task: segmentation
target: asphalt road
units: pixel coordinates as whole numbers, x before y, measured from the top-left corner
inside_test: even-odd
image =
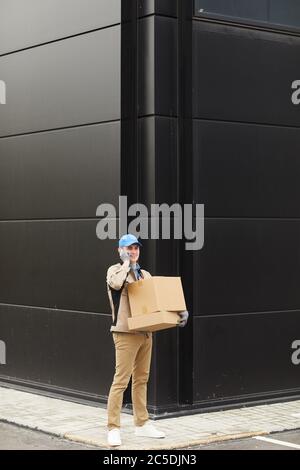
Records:
[[[94,447],[86,446],[75,443],[48,435],[44,433],[23,428],[13,425],[4,423],[0,423],[0,450],[83,450],[94,449]]]
[[[300,450],[300,429],[295,431],[291,431],[271,434],[264,436],[258,436],[254,438],[235,440],[203,446],[199,446],[190,448],[192,450],[216,450],[214,451],[222,450],[278,450]]]

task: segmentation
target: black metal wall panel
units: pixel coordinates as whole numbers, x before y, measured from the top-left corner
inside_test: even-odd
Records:
[[[241,27],[194,20],[193,25],[193,158],[193,201],[205,204],[205,233],[204,248],[192,254],[193,290],[193,396],[194,406],[210,406],[296,395],[300,392],[297,368],[293,365],[291,344],[297,337],[300,301],[298,282],[300,271],[299,217],[297,181],[300,171],[298,160],[299,140],[300,108],[292,103],[292,83],[298,76],[297,59],[300,45],[299,37]]]
[[[292,81],[299,79],[298,57],[300,50],[300,38],[296,36],[291,36],[228,26],[198,21],[193,21],[193,117],[199,118],[287,125],[300,126],[300,108],[292,103]]]
[[[0,302],[19,305],[48,307],[58,309],[64,309],[97,312],[111,314],[106,290],[106,273],[108,266],[118,262],[117,244],[115,240],[100,241],[96,236],[97,219],[91,220],[70,220],[65,220],[0,222]]]
[[[141,156],[141,196],[142,202],[150,208],[150,205],[155,203],[159,204],[166,203],[171,205],[178,200],[177,191],[177,174],[178,170],[177,159],[177,124],[176,119],[165,117],[156,116],[143,118],[139,120],[139,153]]]
[[[139,80],[138,87],[139,97],[138,110],[140,116],[150,115],[175,116],[177,112],[177,24],[176,19],[156,16],[139,19],[139,67],[138,72]]]
[[[28,132],[120,119],[120,25],[81,36],[27,50],[0,58],[1,79],[5,81],[7,90],[7,103],[1,108],[0,121],[0,136],[4,136]]]
[[[149,403],[155,413],[160,415],[167,410],[170,411],[175,409],[178,405],[178,373],[177,364],[178,342],[178,330],[175,328],[170,330],[164,330],[155,335],[155,346],[153,351],[152,366],[152,374],[151,387],[153,390],[150,398]]]
[[[299,217],[300,213],[299,201],[300,197],[299,179],[300,175],[300,134],[299,129],[290,127],[266,126],[218,122],[208,122],[195,120],[193,124],[194,150],[194,177],[195,201],[205,204],[205,215],[211,217]]]
[[[76,34],[114,24],[120,23],[121,9],[121,0],[25,0],[1,0],[0,5],[0,55],[2,54],[62,38]]]
[[[118,210],[118,199],[120,192],[120,122],[114,122],[105,124],[72,128],[56,131],[30,134],[16,137],[0,138],[0,220],[23,219],[78,217],[95,217],[98,205],[105,202],[113,204]]]
[[[155,114],[166,116],[177,116],[177,95],[178,91],[177,86],[177,20],[173,18],[160,17],[156,17],[155,22],[155,79]]]
[[[97,223],[96,208],[103,202],[117,205],[120,192],[120,123],[121,51],[120,0],[41,2],[13,2],[1,2],[0,33],[1,43],[0,56],[0,79],[6,82],[7,96],[5,107],[1,105],[0,124],[0,235],[1,245],[0,332],[7,345],[7,364],[0,368],[0,379],[27,385],[84,399],[89,398],[105,401],[113,376],[114,352],[110,333],[111,315],[106,289],[106,271],[109,265],[118,262],[116,241],[100,241],[96,234]],[[80,34],[95,29],[99,30],[85,34]]]
[[[140,16],[144,16],[154,14],[155,10],[155,0],[138,0],[138,11]]]
[[[177,0],[138,0],[138,10],[140,16],[144,16],[153,14],[160,15],[172,16],[177,17]]]
[[[239,402],[252,398],[267,398],[279,396],[287,396],[300,391],[299,370],[300,365],[293,365],[292,360],[292,343],[295,339],[299,339],[299,311],[286,311],[270,312],[266,314],[230,315],[196,318],[194,320],[194,403],[208,404],[213,405],[230,399]]]
[[[24,383],[54,392],[59,392],[79,397],[99,399],[107,396],[114,371],[114,350],[110,331],[110,317],[106,315],[90,314],[77,312],[4,305],[0,303],[0,324],[1,338],[6,344],[6,365],[0,365],[0,380],[9,378],[22,386]]]
[[[227,218],[221,219],[205,218],[205,238],[204,247],[194,254],[194,311],[196,315],[221,314],[286,310],[297,310],[300,306],[299,278],[300,274],[300,221],[296,219],[233,219]]]
[[[138,111],[140,116],[149,115],[153,115],[155,112],[155,17],[150,17],[139,20],[138,25],[138,83]]]

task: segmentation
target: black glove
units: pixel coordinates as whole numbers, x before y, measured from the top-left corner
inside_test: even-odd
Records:
[[[180,319],[178,325],[180,327],[184,327],[187,323],[189,315],[189,312],[187,311],[181,311],[183,312],[178,312],[178,313],[180,317]]]

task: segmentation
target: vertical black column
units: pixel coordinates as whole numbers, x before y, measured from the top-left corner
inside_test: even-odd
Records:
[[[191,101],[192,13],[192,0],[184,2],[158,1],[140,1],[126,1],[122,4],[122,194],[128,195],[128,204],[139,202],[144,204],[150,209],[151,204],[191,203],[193,198],[192,137]],[[149,410],[155,416],[178,410],[182,405],[192,403],[193,387],[192,379],[193,369],[193,331],[191,318],[188,326],[185,330],[174,329],[159,332],[155,334],[151,376],[148,397]],[[193,305],[192,291],[193,263],[192,252],[185,251],[184,240],[150,240],[150,225],[152,221],[148,219],[149,239],[145,241],[141,257],[141,264],[154,275],[169,276],[182,276],[188,308],[192,315]]]
[[[138,138],[137,134],[138,112],[138,103],[137,58],[137,0],[122,0],[121,11],[122,18],[121,35],[121,194],[127,196],[129,205],[138,201],[139,197],[139,186],[140,182],[137,152],[137,146]]]
[[[178,151],[179,173],[178,183],[179,193],[179,198],[181,205],[193,203],[194,180],[193,173],[193,163],[192,150],[193,146],[192,125],[192,26],[193,0],[178,1],[178,112]],[[194,275],[193,260],[193,251],[187,251],[185,248],[185,240],[183,239],[180,244],[180,265],[179,270],[182,278],[187,307],[190,314],[188,325],[179,332],[179,352],[178,356],[179,374],[178,376],[179,400],[181,404],[187,404],[192,403],[193,395],[193,280]]]
[[[150,211],[151,204],[159,204],[166,203],[170,205],[178,201],[177,125],[177,7],[176,2],[165,1],[161,2],[139,1],[138,33],[138,126],[139,130],[138,165],[140,169],[141,184],[139,201],[146,205]],[[178,408],[178,363],[177,359],[178,345],[178,332],[176,328],[155,333],[151,378],[149,385],[148,401],[149,409],[153,416],[158,416],[168,411],[173,411]],[[178,275],[178,242],[173,240],[160,240],[146,240],[142,255],[142,262],[153,275],[162,276],[171,276]],[[148,217],[149,229],[152,221]]]

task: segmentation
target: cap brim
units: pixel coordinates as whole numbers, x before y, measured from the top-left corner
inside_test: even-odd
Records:
[[[129,246],[137,244],[142,247],[143,246],[139,241],[135,241],[137,242],[129,243],[123,246]]]

